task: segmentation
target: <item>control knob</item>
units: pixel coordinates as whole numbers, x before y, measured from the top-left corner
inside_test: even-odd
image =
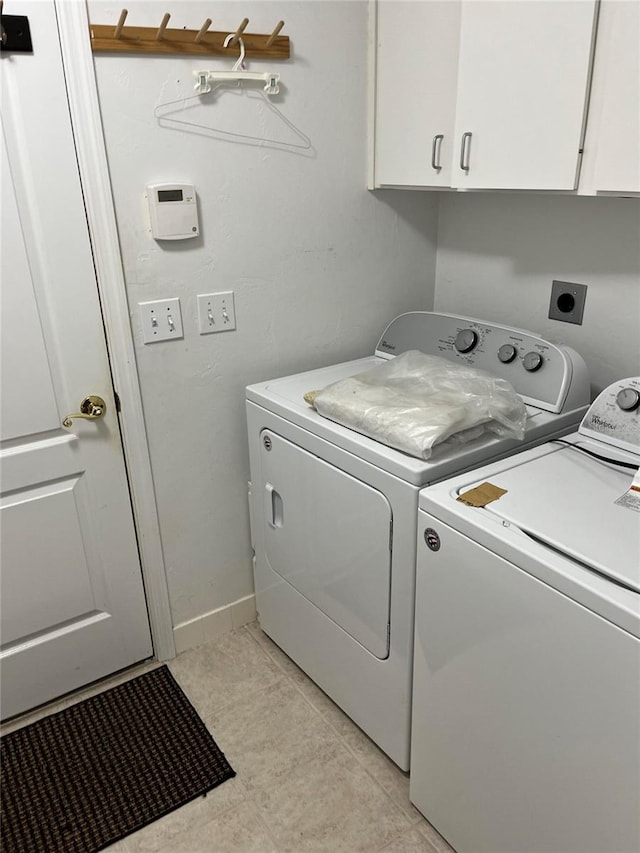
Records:
[[[456,337],[454,346],[458,352],[463,353],[469,352],[478,344],[478,335],[473,329],[466,329],[459,332]]]
[[[506,364],[512,362],[516,358],[517,352],[516,347],[511,344],[503,344],[498,351],[498,358],[501,362]]]
[[[633,411],[640,406],[640,392],[633,388],[624,388],[619,391],[616,397],[616,402],[620,409],[627,412]]]
[[[523,361],[523,368],[529,372],[535,372],[543,365],[543,357],[539,352],[531,351],[525,355]]]

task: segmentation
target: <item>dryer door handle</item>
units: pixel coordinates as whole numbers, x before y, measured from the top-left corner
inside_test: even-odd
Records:
[[[283,507],[283,502],[281,496],[270,483],[266,483],[265,487],[268,501],[268,507],[267,522],[272,529],[282,528],[284,520]]]

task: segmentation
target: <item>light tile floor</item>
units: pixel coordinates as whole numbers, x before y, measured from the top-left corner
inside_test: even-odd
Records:
[[[107,849],[113,853],[343,853],[386,851],[390,853],[453,853],[452,849],[409,802],[409,779],[361,731],[254,623],[179,655],[168,665],[238,775],[218,788]],[[131,672],[4,727],[3,733],[131,677]]]

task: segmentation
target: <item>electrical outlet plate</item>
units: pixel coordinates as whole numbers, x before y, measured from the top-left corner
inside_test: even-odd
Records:
[[[581,325],[583,316],[587,290],[587,286],[582,284],[553,280],[548,318],[556,320]]]
[[[183,338],[183,330],[179,297],[167,299],[138,303],[143,340],[145,344],[166,340]]]
[[[236,324],[234,298],[234,293],[230,291],[210,294],[201,294],[197,296],[199,331],[200,335],[235,330]]]

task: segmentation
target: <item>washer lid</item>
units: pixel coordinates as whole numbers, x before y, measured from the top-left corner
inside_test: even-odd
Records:
[[[491,482],[507,492],[498,499],[486,506],[486,511],[517,527],[528,536],[635,591],[640,592],[640,510],[637,502],[619,500],[628,493],[634,471],[596,460],[573,448],[558,445],[558,450],[517,465],[491,477]],[[607,456],[637,463],[635,459],[602,445],[580,439],[575,444]]]

